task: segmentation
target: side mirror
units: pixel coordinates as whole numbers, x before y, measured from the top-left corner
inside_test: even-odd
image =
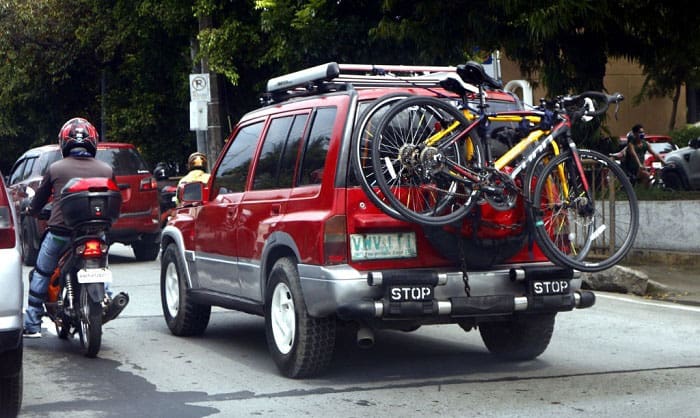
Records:
[[[692,148],[696,149],[700,148],[700,138],[694,138],[689,141],[688,146]]]
[[[183,187],[177,189],[179,190],[177,192],[179,202],[184,205],[202,201],[204,194],[204,183],[199,182],[186,183]]]

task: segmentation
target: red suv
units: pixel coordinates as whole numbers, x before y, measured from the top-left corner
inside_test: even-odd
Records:
[[[122,196],[122,203],[119,220],[113,224],[108,236],[109,242],[119,242],[131,246],[138,261],[155,260],[160,248],[160,218],[159,195],[156,180],[150,173],[147,165],[133,144],[110,142],[98,143],[96,158],[112,165]],[[46,145],[26,151],[13,165],[9,178],[9,188],[18,213],[23,213],[29,202],[27,187],[36,189],[49,165],[62,158],[58,145]],[[20,223],[24,264],[31,266],[35,263],[45,228],[45,221],[39,221],[32,217],[22,215]]]
[[[455,68],[397,68],[414,74],[406,79],[389,75],[345,75],[340,72],[354,68],[332,63],[269,80],[268,88],[269,105],[246,114],[235,127],[213,169],[208,184],[190,183],[183,188],[179,206],[162,233],[161,295],[164,318],[172,333],[183,336],[203,333],[208,325],[212,305],[264,316],[269,350],[282,375],[295,378],[319,374],[332,360],[336,330],[341,326],[356,329],[358,345],[371,346],[375,329],[415,330],[423,325],[453,323],[468,331],[477,327],[489,351],[511,360],[528,360],[539,356],[549,344],[557,312],[592,306],[594,294],[580,290],[581,280],[578,272],[554,266],[528,241],[522,206],[503,211],[492,211],[484,201],[478,212],[464,220],[470,233],[463,235],[448,228],[427,228],[384,214],[360,187],[350,160],[363,112],[379,98],[393,93],[455,97],[438,86],[438,73]],[[520,107],[518,99],[503,91],[488,91],[489,103],[492,109]],[[503,142],[505,126],[487,132],[491,140]]]

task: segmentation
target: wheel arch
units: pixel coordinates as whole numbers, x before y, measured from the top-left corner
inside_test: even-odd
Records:
[[[176,247],[179,255],[183,261],[186,279],[188,286],[192,289],[192,282],[188,259],[187,260],[185,249],[183,233],[177,228],[172,226],[166,226],[161,233],[161,260],[165,250],[170,244],[174,244]]]
[[[664,167],[662,174],[662,178],[670,173],[677,175],[680,179],[682,186],[685,190],[689,189],[689,180],[687,176],[686,172],[682,167],[681,163],[673,160],[668,162],[674,165]]]
[[[295,262],[300,260],[300,253],[295,241],[289,234],[282,232],[274,232],[267,240],[263,249],[261,264],[261,271],[260,284],[262,291],[262,300],[265,301],[269,273],[276,262],[281,258],[288,257],[293,258]]]

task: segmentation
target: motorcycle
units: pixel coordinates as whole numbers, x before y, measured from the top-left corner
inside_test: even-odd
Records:
[[[96,357],[101,347],[103,323],[117,316],[128,302],[128,295],[121,293],[111,300],[106,294],[105,284],[112,282],[112,273],[108,265],[108,252],[109,246],[106,240],[106,233],[118,217],[122,198],[118,187],[113,180],[104,178],[77,178],[70,181],[61,192],[61,208],[66,226],[72,230],[68,247],[61,257],[49,283],[47,300],[44,304],[48,316],[54,322],[58,337],[64,339],[78,334],[84,355],[88,357]],[[50,203],[42,212],[41,217],[46,217],[50,212]]]

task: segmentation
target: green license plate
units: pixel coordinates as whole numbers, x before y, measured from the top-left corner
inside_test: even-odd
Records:
[[[405,232],[403,233],[384,233],[362,234],[352,234],[350,243],[352,259],[356,261],[401,258],[409,258],[416,257],[417,253],[416,248],[416,237],[414,232]]]

